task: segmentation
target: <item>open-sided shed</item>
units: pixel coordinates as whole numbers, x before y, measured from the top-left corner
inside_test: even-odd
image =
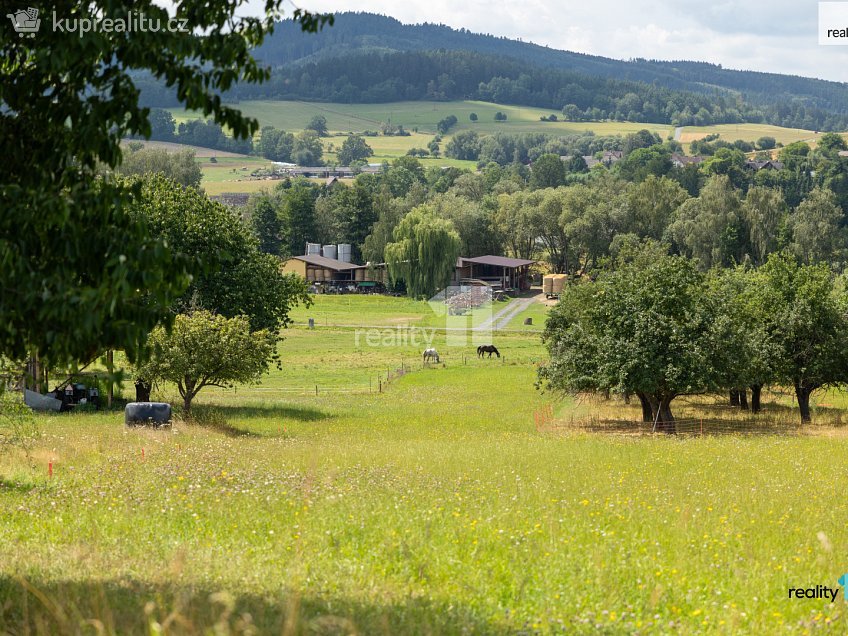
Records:
[[[503,289],[510,288],[524,290],[530,287],[529,267],[537,262],[533,260],[523,259],[492,255],[487,255],[476,257],[459,257],[455,276],[457,284],[463,279],[473,279],[480,280],[490,283],[499,283]]]

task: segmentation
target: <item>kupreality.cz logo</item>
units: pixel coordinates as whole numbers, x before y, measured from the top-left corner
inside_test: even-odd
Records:
[[[47,23],[54,33],[74,33],[82,37],[89,33],[128,33],[143,32],[154,33],[162,31],[186,33],[190,32],[187,19],[176,17],[151,17],[142,12],[129,11],[125,14],[113,17],[107,17],[97,12],[87,17],[63,17],[52,11],[52,19]],[[35,37],[41,26],[38,8],[28,7],[5,15],[11,20],[15,32],[21,37]]]
[[[11,20],[15,31],[21,37],[34,37],[34,34],[37,33],[40,27],[41,21],[38,17],[39,12],[37,8],[29,7],[23,10],[19,10],[14,13],[6,14],[6,17]]]
[[[839,593],[840,588],[832,588],[826,585],[819,584],[814,586],[806,588],[798,588],[792,587],[788,588],[788,594],[790,599],[822,599],[834,603]],[[844,573],[836,582],[842,587],[843,597],[848,602],[848,573]]]

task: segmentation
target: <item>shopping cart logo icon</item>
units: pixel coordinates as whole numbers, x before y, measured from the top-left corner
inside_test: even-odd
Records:
[[[29,7],[25,10],[20,10],[14,13],[7,14],[6,17],[12,20],[14,29],[19,35],[19,37],[23,37],[29,33],[31,38],[39,30],[41,21],[38,17],[38,9]]]

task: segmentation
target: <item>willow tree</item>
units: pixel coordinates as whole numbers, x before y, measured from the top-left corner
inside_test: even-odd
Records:
[[[393,234],[394,242],[386,245],[385,252],[389,275],[393,281],[403,280],[410,296],[418,298],[427,298],[432,296],[441,288],[447,285],[459,254],[461,242],[460,237],[451,221],[438,217],[434,209],[426,204],[415,208],[400,221]]]

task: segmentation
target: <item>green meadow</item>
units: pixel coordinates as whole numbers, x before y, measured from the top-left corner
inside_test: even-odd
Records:
[[[126,429],[120,411],[37,416],[40,436],[31,452],[0,456],[0,634],[701,634],[846,633],[844,600],[788,599],[788,588],[836,584],[848,567],[848,506],[839,486],[848,450],[837,407],[847,406],[843,393],[822,394],[810,429],[781,435],[662,436],[595,433],[569,428],[538,432],[533,415],[548,404],[559,422],[597,412],[634,420],[639,403],[561,398],[534,389],[536,367],[546,356],[538,335],[547,309],[535,302],[492,338],[505,357],[479,360],[474,345],[441,328],[428,304],[387,297],[319,296],[311,309],[298,308],[280,346],[281,363],[257,386],[201,392],[191,421],[178,416],[169,430]],[[769,394],[763,418],[793,418],[789,395]],[[686,418],[719,410],[717,397],[686,400]],[[420,353],[426,344],[439,348],[441,363],[424,366]],[[173,390],[164,386],[158,397],[173,398]]]

